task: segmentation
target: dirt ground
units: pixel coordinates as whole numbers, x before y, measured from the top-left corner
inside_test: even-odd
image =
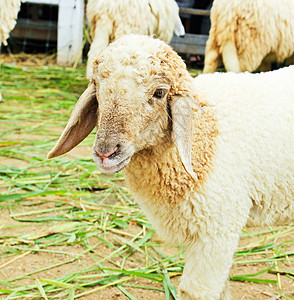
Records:
[[[16,259],[11,261],[4,261],[0,259],[0,281],[31,273],[46,267],[48,265],[57,264],[71,259],[84,251],[82,247],[78,245],[70,245],[72,246],[50,247],[50,250],[56,252],[55,254],[43,252],[35,252],[29,251]],[[264,279],[271,279],[275,280],[279,279],[280,285],[234,281],[230,281],[232,298],[238,300],[257,300],[294,299],[294,289],[293,280],[283,275],[266,273],[261,276]],[[7,235],[22,236],[39,235],[50,230],[49,226],[35,226],[30,225],[17,227],[19,223],[10,217],[8,211],[1,214],[1,227],[8,225],[14,229],[0,230],[2,236]],[[56,278],[61,276],[74,269],[77,271],[84,266],[93,264],[94,260],[93,255],[82,255],[80,259],[52,269],[38,273],[38,278]],[[110,287],[102,289],[90,294],[79,298],[85,300],[93,300],[130,299],[115,287]],[[269,264],[259,263],[234,264],[231,270],[230,276],[244,274],[253,274],[258,272],[271,265]],[[151,300],[160,299],[165,299],[164,293],[158,291],[128,287],[128,291],[137,299]],[[80,146],[67,154],[68,158],[80,157],[84,155],[88,156],[91,151],[90,147],[86,147]],[[240,241],[240,250],[256,243],[260,244],[261,236],[255,237],[243,237]],[[127,282],[130,284],[162,288],[160,284],[155,283],[146,279],[136,278]],[[96,258],[108,256],[110,248],[100,245],[95,247],[93,252]],[[281,237],[276,239],[275,243],[280,243],[294,240],[294,229]],[[143,258],[139,255],[133,259],[133,263],[126,266],[128,268],[139,268],[144,266]],[[179,249],[176,247],[168,247],[164,246],[160,248],[165,255],[170,256],[176,253]],[[279,270],[294,270],[294,262],[288,261],[279,264]],[[131,234],[135,234],[139,232],[141,228],[135,224],[129,226],[125,231]],[[255,228],[245,228],[250,232],[260,232],[269,228],[253,227]],[[14,159],[6,159],[5,164],[17,164],[22,162]],[[177,287],[179,282],[180,276],[176,276],[171,278],[172,283]],[[32,279],[22,279],[20,282],[29,285],[34,283]],[[44,209],[53,207],[54,203],[49,202],[42,205]],[[283,251],[294,251],[294,245],[293,243],[288,247],[284,248]],[[32,208],[20,207],[15,213],[22,212]],[[255,256],[251,259],[263,259],[269,255],[265,254],[262,256]],[[267,242],[267,234],[261,237],[265,245]],[[97,244],[97,240],[94,236],[91,240],[92,245]],[[162,241],[156,234],[151,240]],[[287,298],[279,295],[287,295]],[[66,252],[68,255],[60,254]],[[107,238],[111,241],[111,236]],[[0,299],[10,299],[5,297]],[[248,256],[244,259],[248,260]]]
[[[30,273],[43,268],[50,264],[62,262],[69,260],[78,254],[83,252],[84,249],[78,245],[63,247],[50,247],[51,251],[56,251],[55,254],[43,252],[29,252],[15,260],[9,262],[0,260],[0,281]],[[276,294],[277,289],[276,285],[268,284],[252,283],[235,281],[231,281],[231,290],[233,299],[254,300],[258,299],[262,300],[277,299],[284,299]],[[72,270],[74,267],[75,271],[82,267],[93,264],[93,257],[87,255],[83,255],[80,260],[76,261],[37,274],[39,278],[56,278],[61,276]],[[124,294],[115,287],[109,287],[100,290],[87,296],[81,297],[80,299],[90,300],[123,299],[128,299]],[[165,299],[163,293],[152,290],[128,288],[128,289],[136,299]],[[231,270],[231,275],[242,274],[250,274],[255,273],[264,268],[264,265],[259,263],[239,266],[235,264]],[[281,284],[279,292],[293,296],[294,291],[293,280],[281,275]],[[160,284],[156,284],[153,282],[141,278],[128,281],[129,284],[133,283],[139,285],[161,288]],[[36,232],[40,233],[40,228],[35,228],[31,226],[21,227],[21,235],[25,236]],[[99,246],[95,248],[96,257],[109,255],[109,249],[104,246]],[[13,225],[18,223],[10,218],[8,214],[1,215],[1,226],[6,224]],[[167,247],[161,247],[162,252],[167,255],[173,255],[179,249]],[[280,269],[294,270],[294,262],[279,264]],[[138,268],[142,267],[142,260],[138,259],[136,262],[135,258],[133,263],[126,266],[128,268]],[[139,232],[140,228],[135,225],[129,227],[127,232],[134,233]],[[265,274],[262,278],[272,279],[276,279],[278,275],[272,274]],[[28,285],[33,284],[33,280],[22,279],[21,283]],[[172,278],[172,282],[176,287],[179,281],[179,276]],[[247,238],[241,240],[241,244],[248,244],[253,241]],[[285,240],[294,239],[294,232],[284,237]],[[5,230],[1,235],[10,235],[9,230]],[[98,241],[92,237],[91,244],[94,245]],[[58,251],[66,252],[68,255],[59,254]],[[13,228],[13,236],[18,229]],[[42,230],[48,230],[45,225]],[[262,228],[254,228],[254,230],[259,230]],[[293,250],[293,247],[286,250]]]

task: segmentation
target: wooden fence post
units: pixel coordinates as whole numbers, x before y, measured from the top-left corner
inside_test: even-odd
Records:
[[[84,9],[84,0],[21,0],[25,3],[56,5],[58,6],[58,25],[57,34],[57,63],[64,66],[72,66],[80,56],[82,50],[83,42],[83,31]]]
[[[68,66],[72,66],[74,63],[80,56],[82,50],[83,42],[83,30],[84,8],[84,0],[59,0],[58,26],[57,57],[57,63],[61,65]]]

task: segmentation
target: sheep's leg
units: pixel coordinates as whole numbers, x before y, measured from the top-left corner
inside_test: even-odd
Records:
[[[211,73],[215,72],[217,68],[221,63],[221,57],[218,52],[219,51],[214,50],[205,55],[205,63],[203,71],[205,73]]]
[[[109,20],[108,16],[101,16],[97,22],[99,23],[96,26],[93,38],[93,41],[90,47],[90,49],[88,53],[87,72],[87,78],[90,78],[92,74],[92,63],[95,58],[108,46],[109,42],[109,37],[112,31],[112,27],[113,25],[111,20]]]
[[[225,67],[228,72],[230,71],[238,73],[241,72],[239,60],[237,52],[235,45],[233,41],[228,41],[224,43],[222,54],[223,62]]]
[[[228,278],[225,284],[225,287],[222,292],[220,296],[220,300],[229,300],[233,299],[231,298],[230,285],[229,280]]]
[[[238,234],[231,234],[216,237],[210,240],[206,240],[205,242],[199,240],[192,246],[188,249],[185,267],[179,286],[179,296],[181,300],[216,300],[218,299],[227,300],[231,299],[228,278],[230,268],[233,262],[233,257],[234,253],[237,248],[239,238]]]
[[[212,38],[209,38],[206,45],[205,56],[203,73],[211,73],[215,72],[217,68],[221,63],[221,56],[219,52],[219,49],[212,40]]]

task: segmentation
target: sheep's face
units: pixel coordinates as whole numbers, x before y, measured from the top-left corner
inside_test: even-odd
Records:
[[[60,155],[68,151],[84,139],[97,124],[96,138],[93,148],[93,157],[99,168],[106,172],[117,172],[127,165],[135,153],[160,143],[175,143],[179,151],[180,156],[186,169],[190,169],[190,144],[192,120],[190,105],[184,100],[190,97],[191,79],[183,62],[172,49],[161,41],[146,37],[133,35],[122,38],[107,47],[94,63],[93,68],[93,77],[88,87],[77,102],[67,126],[57,144],[48,156],[52,157]]]
[[[153,78],[149,77],[145,82],[138,83],[138,79],[137,68],[128,67],[126,71],[122,65],[122,69],[108,74],[101,74],[105,67],[102,62],[98,67],[98,73],[95,77],[95,83],[99,109],[97,127],[96,139],[93,148],[93,157],[99,168],[106,172],[114,172],[118,171],[127,165],[134,153],[139,151],[144,148],[152,146],[164,140],[169,133],[168,126],[168,97],[170,89],[170,85],[168,81],[163,78]]]

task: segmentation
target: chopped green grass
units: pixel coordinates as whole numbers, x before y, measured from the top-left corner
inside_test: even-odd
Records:
[[[46,67],[27,67],[23,68],[1,64],[0,86],[4,101],[0,106],[0,238],[0,299],[99,299],[100,295],[106,299],[111,299],[113,293],[132,300],[140,297],[154,299],[176,299],[176,287],[184,265],[184,248],[180,245],[168,245],[160,243],[154,236],[155,232],[123,184],[123,177],[120,173],[109,177],[100,173],[87,150],[79,158],[65,156],[50,161],[45,156],[53,146],[66,123],[72,107],[87,84],[84,74],[85,67],[73,69],[54,66]],[[293,238],[294,224],[250,233],[244,231],[243,237],[248,243],[240,248],[235,257],[235,266],[239,267],[258,266],[257,271],[245,273],[233,273],[230,280],[277,286],[275,293],[286,299],[291,299],[294,290],[284,292],[279,285],[280,277],[286,278],[294,284],[294,243]],[[94,133],[81,144],[81,149],[88,149],[93,143]],[[199,73],[193,70],[194,76]]]

